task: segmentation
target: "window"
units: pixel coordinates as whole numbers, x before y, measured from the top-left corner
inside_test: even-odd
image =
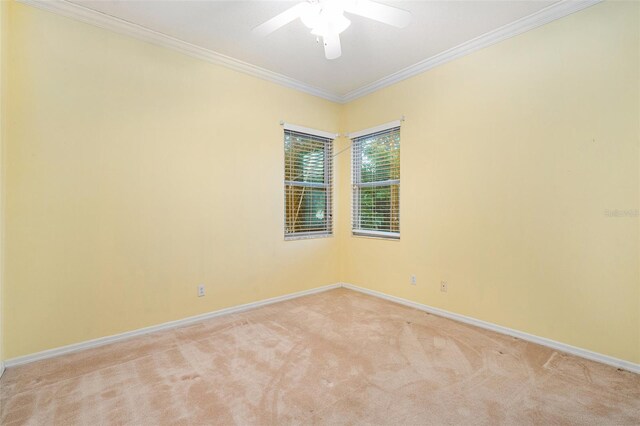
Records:
[[[400,233],[399,203],[400,197],[400,131],[399,122],[394,122],[395,127],[381,126],[383,130],[374,129],[366,134],[358,132],[357,136],[352,135],[353,208],[352,235],[370,236],[399,239]]]
[[[333,139],[326,137],[290,130],[285,127],[284,138],[285,164],[285,239],[317,237],[332,235],[332,151]]]

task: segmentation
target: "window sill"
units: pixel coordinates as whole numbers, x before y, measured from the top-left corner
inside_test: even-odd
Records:
[[[356,237],[365,238],[386,240],[395,241],[400,241],[400,234],[398,233],[378,231],[352,231],[352,237]]]
[[[329,234],[323,233],[325,234],[318,234],[298,235],[285,236],[283,241],[290,241],[305,240],[314,239],[329,238],[333,237],[333,233]]]

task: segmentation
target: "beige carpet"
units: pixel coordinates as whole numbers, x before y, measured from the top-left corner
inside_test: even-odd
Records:
[[[640,425],[640,376],[502,335],[496,334],[345,289],[338,289],[70,355],[8,369],[0,384],[0,419],[3,425],[26,424],[125,424],[146,425],[169,424],[377,424],[386,425],[429,424],[504,424],[509,425],[548,424]]]

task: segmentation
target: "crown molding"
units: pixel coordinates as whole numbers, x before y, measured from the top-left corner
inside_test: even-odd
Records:
[[[530,15],[498,28],[433,56],[383,78],[346,94],[342,96],[342,102],[346,103],[354,100],[414,76],[463,56],[536,28],[594,5],[604,0],[563,0]]]
[[[16,0],[20,3],[28,5],[109,30],[157,45],[175,50],[185,54],[265,80],[331,101],[341,103],[342,97],[327,91],[323,90],[286,76],[195,45],[147,28],[79,5],[65,0]]]
[[[599,3],[604,0],[563,0],[539,11],[468,41],[343,95],[334,93],[312,86],[300,81],[195,45],[133,23],[63,0],[17,0],[18,2],[74,19],[167,48],[268,81],[331,101],[343,104],[357,99],[463,56],[569,15]]]

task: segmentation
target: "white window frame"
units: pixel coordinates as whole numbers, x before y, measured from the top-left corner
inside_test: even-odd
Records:
[[[333,144],[337,134],[284,122],[282,122],[283,130],[283,142],[286,131],[288,131],[305,134],[315,137],[327,139],[324,152],[324,184],[293,181],[285,181],[283,175],[284,189],[284,200],[283,211],[284,227],[283,232],[285,241],[289,241],[305,239],[333,237],[333,149]],[[314,188],[322,187],[326,189],[326,200],[327,206],[326,213],[328,217],[326,224],[326,230],[301,232],[291,233],[287,233],[286,190],[287,186],[294,186]],[[287,169],[283,157],[283,170]]]
[[[360,138],[401,127],[401,120],[397,120],[380,125],[355,132],[347,134],[351,142],[351,169],[352,199],[352,209],[351,213],[352,221],[352,236],[361,237],[379,238],[400,241],[400,231],[396,232],[392,232],[360,229],[359,223],[360,215],[355,213],[359,211],[359,197],[356,192],[362,187],[383,186],[397,184],[400,191],[400,179],[388,181],[382,181],[367,183],[361,183],[359,175],[361,170],[355,170],[354,163],[356,152],[356,143],[355,139]],[[400,205],[398,205],[398,216],[400,219]]]

